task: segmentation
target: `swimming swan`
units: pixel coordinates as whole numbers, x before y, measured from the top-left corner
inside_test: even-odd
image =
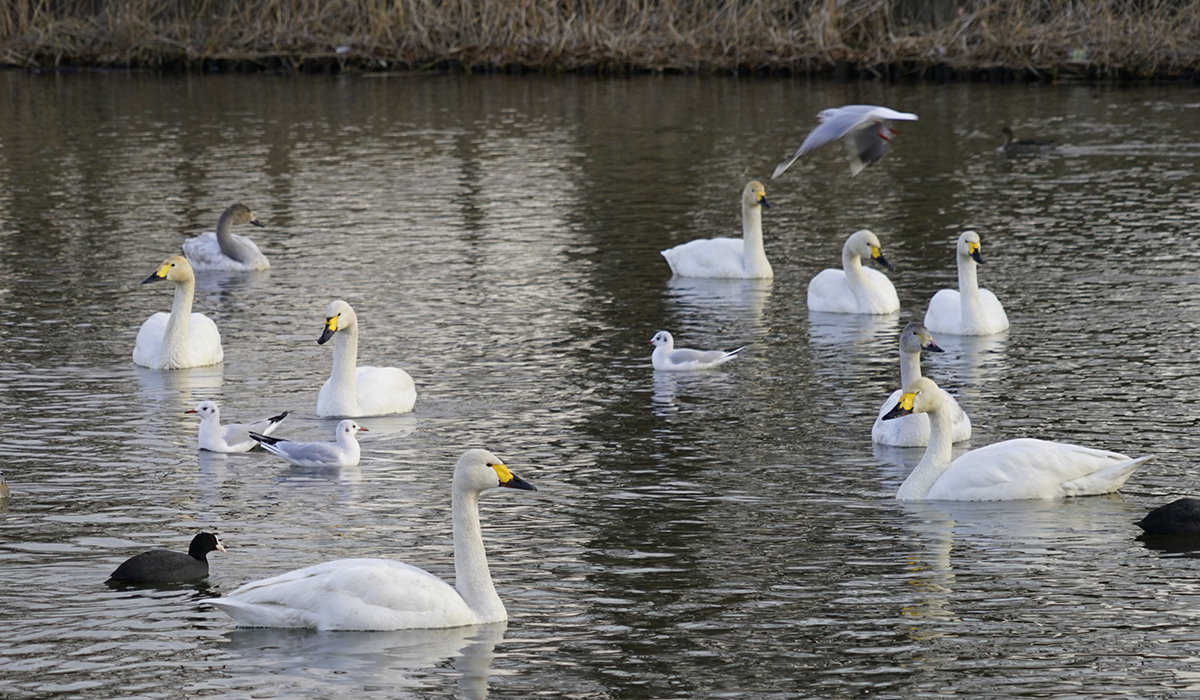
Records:
[[[214,401],[206,400],[197,405],[194,409],[187,410],[184,414],[198,414],[201,420],[198,431],[199,450],[223,453],[236,453],[247,452],[259,444],[249,436],[251,431],[265,435],[274,431],[289,412],[285,411],[278,415],[256,421],[249,424],[221,424],[219,407]]]
[[[736,358],[744,346],[731,350],[713,350],[705,351],[683,348],[675,349],[672,335],[666,331],[660,331],[647,343],[656,346],[652,354],[652,365],[656,371],[684,371],[710,369]]]
[[[331,377],[323,384],[318,397],[317,412],[320,417],[353,417],[383,415],[411,412],[416,398],[415,385],[410,375],[400,368],[357,366],[358,331],[356,314],[349,304],[341,300],[335,300],[327,307],[325,328],[317,343],[323,344],[336,336]]]
[[[779,163],[771,176],[772,180],[778,178],[802,155],[828,142],[846,137],[845,144],[850,155],[852,177],[880,159],[888,152],[891,137],[897,133],[891,126],[891,120],[917,121],[917,114],[903,113],[884,107],[871,105],[848,105],[842,107],[823,110],[816,116],[820,123],[805,139],[797,151],[789,158]]]
[[[728,238],[698,239],[661,251],[674,275],[682,277],[707,278],[772,279],[773,271],[763,249],[762,209],[770,206],[766,199],[764,187],[759,181],[751,181],[744,189],[742,195],[743,235],[742,239]]]
[[[873,232],[863,229],[851,235],[844,245],[842,255],[843,270],[831,269],[823,270],[810,281],[807,294],[807,303],[810,310],[824,312],[883,315],[899,311],[899,300],[892,282],[882,273],[862,266],[861,259],[866,256],[886,268],[892,267],[882,255],[880,241]]]
[[[165,261],[154,274],[143,280],[142,284],[166,279],[175,285],[174,300],[170,314],[158,311],[144,322],[138,332],[133,353],[133,363],[154,369],[180,369],[218,364],[223,360],[223,351],[219,332],[214,322],[206,316],[191,311],[194,297],[195,279],[191,266],[183,256],[173,256]]]
[[[250,239],[231,232],[232,225],[248,223],[260,227],[264,226],[245,204],[237,203],[227,208],[219,217],[216,232],[206,232],[184,241],[182,245],[183,253],[196,271],[239,271],[266,270],[270,268],[270,263]]]
[[[977,266],[983,262],[981,254],[980,239],[977,233],[969,230],[961,234],[956,245],[959,290],[944,289],[937,292],[931,300],[924,319],[925,324],[932,332],[952,335],[973,336],[989,335],[1005,331],[1010,325],[1003,307],[994,293],[978,287]]]
[[[923,457],[898,490],[896,497],[902,500],[945,500],[978,501],[1033,499],[1053,499],[1071,496],[1097,495],[1116,491],[1139,466],[1153,458],[1149,456],[1133,458],[1121,454],[1064,443],[1025,438],[1003,441],[970,451],[951,461],[949,396],[928,378],[919,378],[906,388],[898,403],[884,418],[890,419],[916,412],[929,413],[931,428],[930,442]]]
[[[499,458],[484,449],[470,449],[458,461],[452,481],[452,507],[455,571],[454,587],[420,568],[386,559],[349,559],[328,562],[245,585],[226,596],[207,601],[236,619],[241,626],[330,630],[389,630],[455,627],[506,621],[508,615],[491,579],[479,523],[478,501],[481,491],[498,487],[537,490],[531,485],[512,474]]]
[[[928,444],[930,435],[929,419],[927,415],[918,413],[896,419],[884,420],[885,416],[898,401],[904,389],[897,389],[882,405],[872,428],[872,441],[882,444],[905,447],[924,446]],[[909,322],[901,332],[899,341],[901,376],[900,387],[906,387],[921,376],[920,359],[921,351],[943,353],[942,348],[937,345],[926,327],[918,322]],[[969,418],[954,399],[947,394],[951,403],[950,410],[952,417],[952,442],[959,442],[969,439],[971,435],[971,424]]]

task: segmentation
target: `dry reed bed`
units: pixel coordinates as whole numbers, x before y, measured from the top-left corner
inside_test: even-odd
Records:
[[[8,0],[0,9],[0,63],[16,66],[86,65],[187,68],[226,63],[289,69],[453,66],[468,69],[496,69],[711,72],[732,70],[806,72],[901,70],[918,73],[933,67],[967,72],[995,69],[1049,77],[1061,72],[1148,77],[1200,75],[1200,0],[622,0]]]

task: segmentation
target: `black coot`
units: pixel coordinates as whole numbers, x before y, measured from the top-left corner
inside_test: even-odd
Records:
[[[198,581],[209,575],[209,566],[206,555],[213,550],[224,552],[225,548],[214,533],[203,532],[196,535],[191,542],[187,554],[163,549],[153,549],[134,556],[123,563],[110,575],[109,583],[176,583]]]

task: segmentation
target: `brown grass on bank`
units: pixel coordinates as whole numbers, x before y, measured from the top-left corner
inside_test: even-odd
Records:
[[[837,67],[870,71],[899,66],[916,72],[934,66],[965,71],[996,68],[1049,76],[1058,70],[1104,72],[1146,77],[1200,74],[1200,0],[318,0],[7,0],[0,4],[0,63],[17,66],[91,65],[196,67],[207,61],[239,61],[285,69],[328,65],[374,69],[439,65],[546,70],[660,70],[694,72],[745,70],[827,72]]]

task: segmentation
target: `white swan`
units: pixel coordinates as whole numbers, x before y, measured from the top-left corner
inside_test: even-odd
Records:
[[[763,249],[762,209],[770,206],[766,199],[764,187],[761,182],[752,181],[744,188],[741,199],[742,205],[743,238],[726,238],[698,239],[661,251],[674,275],[682,277],[705,278],[768,279],[773,278],[773,271]]]
[[[928,415],[917,413],[896,419],[884,420],[884,416],[895,406],[904,390],[898,388],[882,405],[872,428],[872,441],[882,444],[905,447],[925,446],[929,443],[930,428]],[[921,376],[920,359],[921,350],[942,354],[943,349],[937,345],[926,327],[918,322],[909,322],[901,332],[899,341],[901,374],[901,387],[906,387]],[[969,418],[954,399],[947,393],[950,403],[952,442],[962,442],[971,437],[971,424]]]
[[[923,457],[898,490],[896,497],[902,500],[945,500],[978,501],[1035,499],[1052,499],[1071,496],[1096,495],[1116,491],[1139,466],[1153,458],[1149,456],[1134,458],[1121,454],[1064,443],[1025,438],[998,442],[966,453],[951,461],[950,397],[928,378],[919,378],[906,388],[898,403],[884,418],[889,419],[922,411],[930,416],[931,432],[929,444]]]
[[[306,467],[354,467],[359,464],[361,452],[356,433],[368,431],[347,418],[339,422],[335,429],[335,442],[296,442],[251,431],[248,435],[265,450],[283,458],[295,466]]]
[[[320,417],[336,416],[353,417],[382,415],[411,412],[416,399],[415,385],[410,375],[400,368],[357,366],[358,327],[356,314],[349,304],[341,300],[335,300],[327,307],[325,328],[317,343],[322,344],[336,336],[331,377],[323,384],[318,397],[317,412]]]
[[[136,364],[154,369],[179,369],[212,365],[222,362],[223,356],[220,334],[214,322],[206,316],[191,311],[194,297],[195,279],[191,266],[183,256],[173,256],[165,261],[156,272],[144,280],[142,284],[166,279],[175,285],[174,300],[170,314],[163,312],[155,313],[142,324],[136,337],[133,360]]]
[[[322,630],[388,630],[455,627],[506,621],[507,613],[490,577],[479,521],[478,502],[481,491],[498,487],[537,490],[531,485],[512,474],[499,458],[484,449],[470,449],[458,461],[452,481],[452,510],[454,541],[455,587],[423,570],[397,561],[378,559],[351,559],[328,562],[245,585],[226,596],[207,601],[236,619],[241,626],[257,627],[306,628]]]
[[[993,292],[978,287],[977,266],[983,262],[978,233],[969,230],[961,234],[956,245],[956,254],[959,290],[944,289],[937,292],[931,300],[924,319],[925,324],[932,332],[966,336],[990,335],[1006,330],[1010,325],[1003,307]]]
[[[736,358],[744,346],[731,350],[713,350],[705,351],[683,348],[675,349],[672,335],[666,331],[659,331],[648,343],[656,346],[652,354],[652,365],[656,371],[684,371],[710,369]]]
[[[880,241],[874,233],[865,229],[852,234],[844,245],[842,253],[843,270],[827,269],[822,271],[810,281],[807,293],[807,302],[809,310],[825,312],[880,315],[899,311],[899,300],[892,282],[882,273],[862,266],[861,259],[866,256],[886,268],[892,267],[882,255]]]
[[[777,179],[802,155],[828,142],[845,137],[845,144],[850,155],[852,177],[879,160],[886,154],[892,136],[897,133],[891,126],[891,120],[917,121],[918,117],[912,113],[902,113],[886,107],[870,105],[849,105],[823,110],[816,116],[820,123],[805,139],[799,148],[792,156],[778,164],[770,179]]]
[[[247,424],[232,424],[222,425],[220,421],[220,412],[218,406],[214,401],[206,400],[197,405],[195,409],[186,410],[185,414],[198,414],[201,419],[198,431],[199,449],[218,453],[238,453],[251,451],[258,443],[249,436],[251,431],[268,436],[290,412],[285,411],[281,414]]]
[[[182,251],[195,270],[208,271],[239,271],[266,270],[270,268],[270,263],[251,239],[231,232],[232,225],[248,223],[260,227],[264,226],[246,205],[237,202],[228,208],[219,216],[216,232],[206,232],[184,241],[182,245]]]

